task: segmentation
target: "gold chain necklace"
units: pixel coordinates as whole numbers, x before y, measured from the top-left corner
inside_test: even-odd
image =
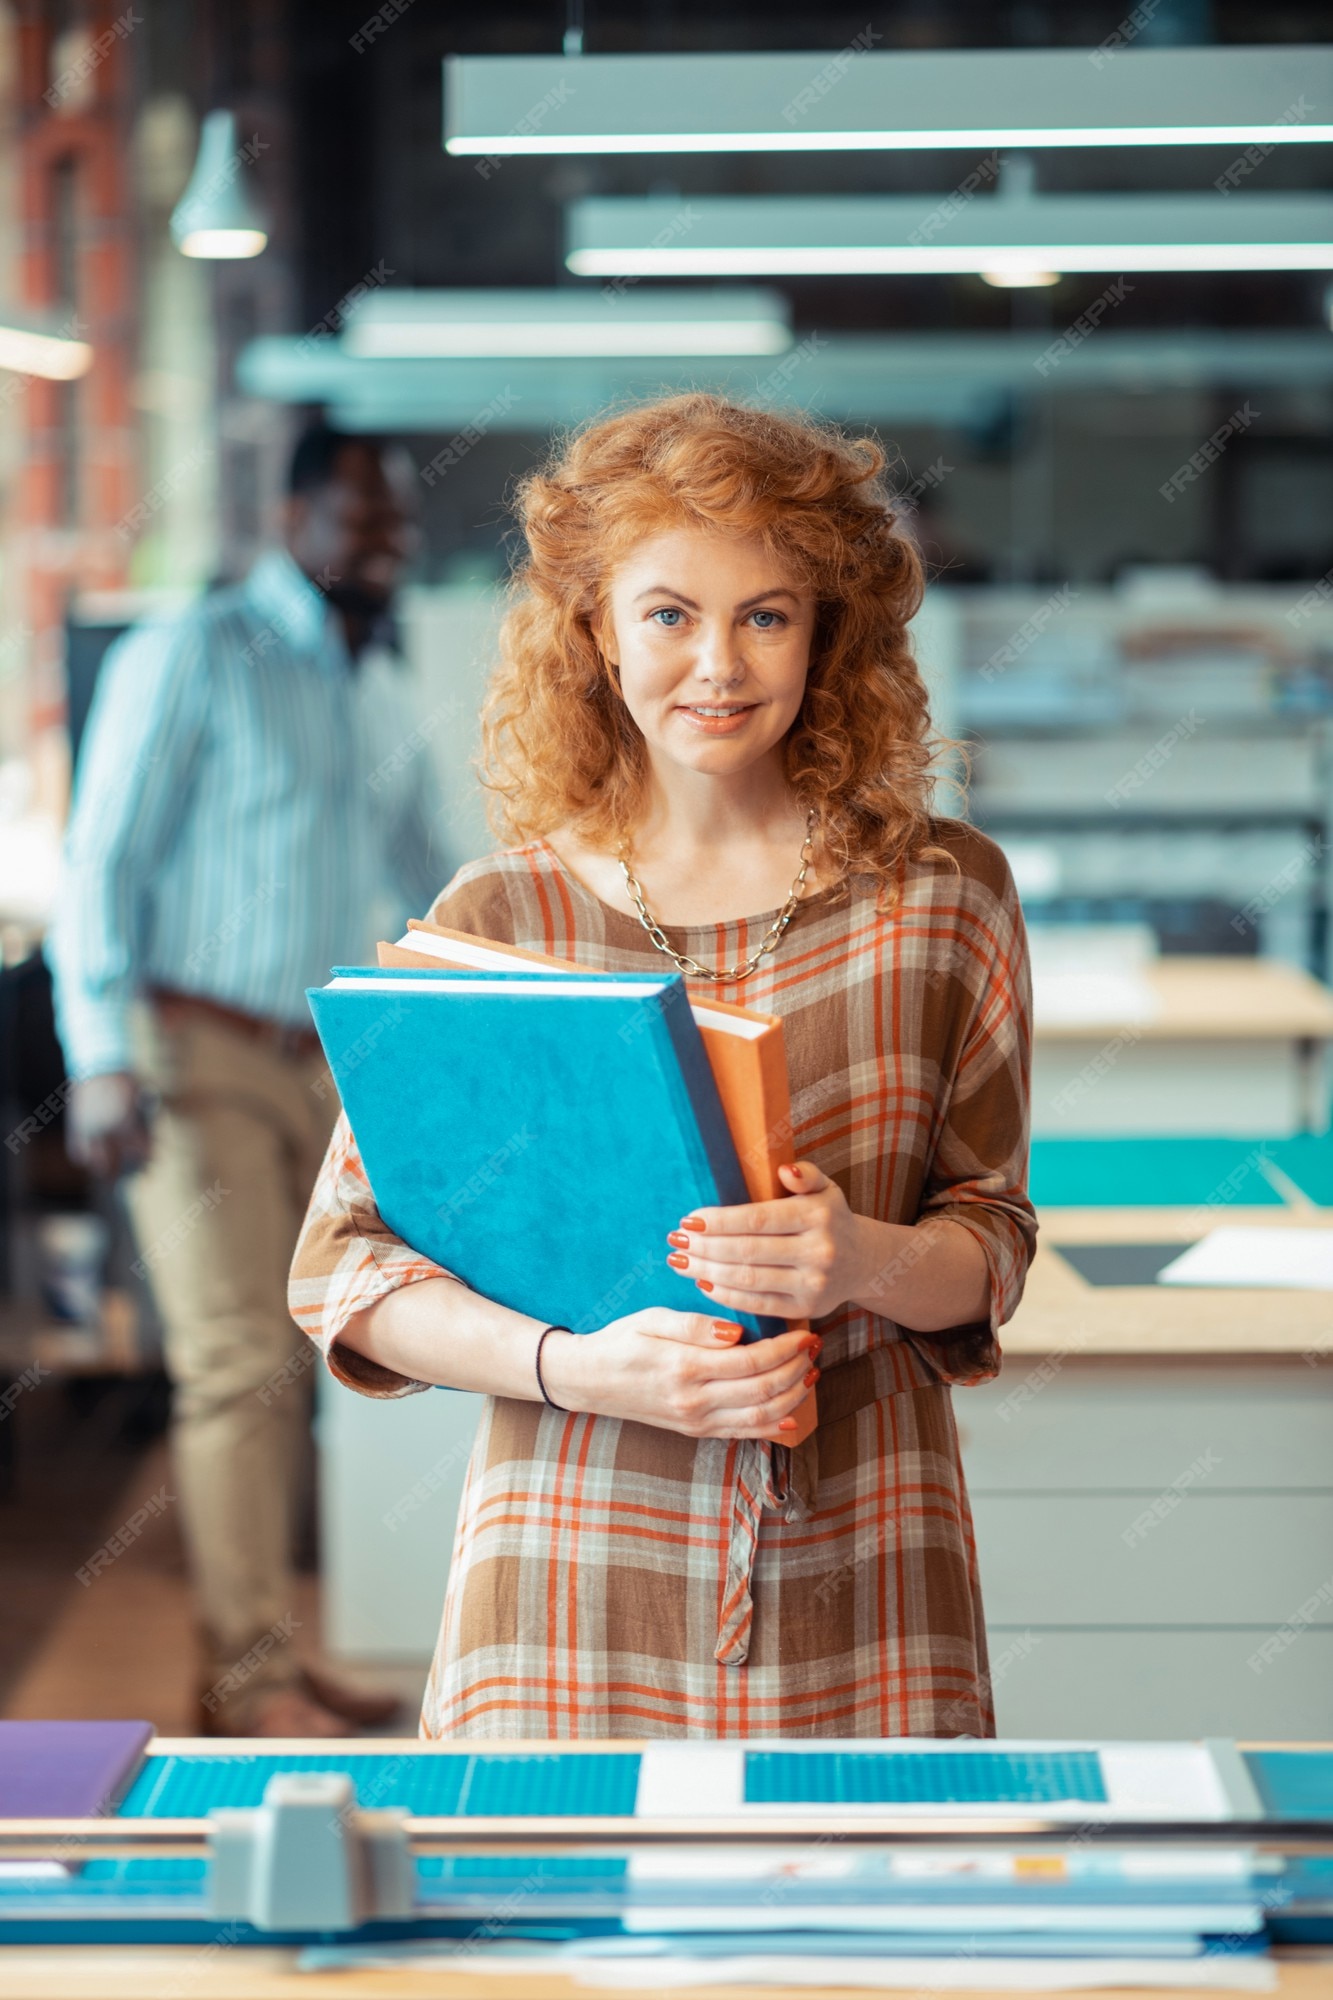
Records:
[[[622,841],[618,857],[628,892],[635,905],[641,923],[656,948],[671,958],[682,973],[718,981],[745,979],[754,971],[764,956],[775,949],[795,912],[813,856],[812,847],[816,813],[813,806],[808,813],[806,835],[801,852],[801,864],[787,901],[754,954],[742,965],[717,970],[704,966],[689,955],[676,952],[647,908],[641,888],[628,863],[628,841]]]

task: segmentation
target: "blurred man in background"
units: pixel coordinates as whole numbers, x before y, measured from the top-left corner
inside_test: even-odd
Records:
[[[141,1260],[166,1326],[166,1363],[173,1381],[176,1479],[202,1637],[198,1727],[207,1733],[331,1737],[389,1718],[391,1699],[356,1692],[298,1654],[290,1577],[295,1515],[308,1456],[309,1348],[289,1319],[284,1298],[289,1260],[337,1107],[303,994],[336,964],[366,962],[377,899],[389,887],[410,911],[426,910],[449,871],[435,848],[440,809],[431,757],[379,645],[413,536],[410,463],[383,441],[312,428],[292,457],[280,546],[262,555],[244,584],[205,597],[178,618],[126,634],[103,664],[81,757],[51,954],[60,1032],[73,1085],[67,1112],[70,1150],[93,1171],[125,1182]]]

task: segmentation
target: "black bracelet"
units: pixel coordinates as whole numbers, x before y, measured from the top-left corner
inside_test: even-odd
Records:
[[[534,1361],[537,1384],[544,1402],[549,1408],[566,1413],[564,1407],[555,1403],[548,1393],[542,1376],[541,1359],[544,1342],[550,1333],[558,1331],[573,1333],[568,1327],[556,1325],[548,1325],[540,1335],[536,1347]]]

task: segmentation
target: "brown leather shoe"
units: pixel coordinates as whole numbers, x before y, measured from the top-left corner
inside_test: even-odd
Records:
[[[404,1705],[398,1696],[389,1691],[360,1688],[346,1682],[323,1666],[305,1664],[300,1671],[299,1684],[304,1694],[327,1710],[360,1728],[382,1727],[402,1714]]]
[[[197,1720],[198,1734],[211,1737],[344,1738],[355,1734],[355,1726],[312,1698],[294,1684],[257,1692],[251,1699],[209,1711],[200,1701]]]

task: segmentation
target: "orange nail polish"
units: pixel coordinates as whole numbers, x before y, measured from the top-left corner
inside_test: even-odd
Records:
[[[668,1256],[666,1260],[671,1267],[682,1271],[688,1268],[689,1258],[677,1251],[673,1251]]]
[[[797,1428],[796,1419],[792,1416],[779,1421],[777,1428],[780,1431],[792,1431]]]
[[[713,1284],[709,1281],[700,1278],[695,1280],[697,1287],[705,1292],[711,1293],[714,1289]]]
[[[696,1215],[692,1215],[683,1219],[681,1226],[683,1230],[699,1232],[703,1232],[707,1229],[704,1220]]]
[[[673,1231],[668,1233],[666,1240],[672,1247],[682,1250],[689,1248],[689,1237],[681,1231]]]
[[[742,1329],[734,1323],[714,1320],[712,1326],[715,1336],[720,1340],[733,1343],[739,1341],[741,1337]]]
[[[820,1378],[821,1371],[816,1368],[812,1368],[804,1377],[804,1386],[808,1388],[814,1385]]]

